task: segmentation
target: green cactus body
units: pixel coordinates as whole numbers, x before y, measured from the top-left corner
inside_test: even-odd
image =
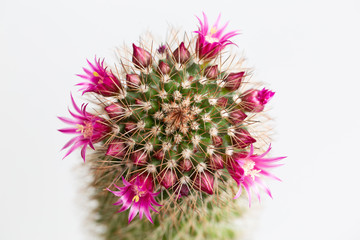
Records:
[[[275,93],[266,89],[256,90],[250,82],[251,72],[242,66],[243,60],[235,61],[235,57],[223,52],[224,47],[231,43],[227,39],[237,34],[233,31],[221,38],[214,26],[208,34],[207,20],[201,27],[196,37],[171,44],[160,45],[159,48],[146,47],[146,42],[141,42],[139,47],[134,44],[132,58],[124,56],[130,50],[120,51],[120,64],[111,70],[100,61],[95,59],[95,64],[89,63],[92,70],[85,70],[86,75],[79,75],[91,83],[79,83],[84,93],[90,92],[96,97],[95,102],[101,108],[91,114],[86,111],[86,104],[79,108],[72,99],[77,114],[71,113],[75,120],[60,118],[64,122],[75,125],[74,129],[60,129],[65,133],[75,133],[79,135],[68,142],[65,148],[73,144],[66,156],[79,146],[83,146],[81,153],[84,160],[87,146],[94,147],[95,151],[90,159],[91,173],[94,177],[92,185],[96,191],[93,197],[98,201],[97,222],[105,226],[104,238],[112,239],[231,239],[236,237],[236,231],[231,221],[242,214],[243,210],[233,198],[238,198],[244,188],[251,204],[251,189],[259,197],[258,186],[263,189],[271,196],[270,191],[260,179],[261,175],[277,179],[266,170],[278,166],[272,163],[284,158],[263,158],[270,150],[264,151],[264,146],[269,144],[268,131],[264,124],[268,119],[263,111],[265,105]],[[117,212],[129,211],[129,216]],[[150,221],[140,219],[144,216]],[[134,218],[138,213],[140,218]]]

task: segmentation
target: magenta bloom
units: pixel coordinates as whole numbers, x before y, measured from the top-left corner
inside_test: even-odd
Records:
[[[85,162],[85,157],[86,149],[88,145],[94,149],[93,144],[99,142],[112,132],[112,128],[106,124],[105,119],[86,112],[87,105],[82,105],[80,109],[76,104],[72,96],[71,97],[73,106],[77,113],[74,113],[69,110],[74,119],[70,119],[62,117],[58,117],[59,119],[68,124],[75,125],[71,128],[58,129],[59,131],[67,134],[75,134],[79,135],[75,137],[68,141],[62,149],[71,147],[64,157],[65,158],[76,149],[82,145],[81,155]]]
[[[95,64],[93,64],[87,60],[87,61],[91,68],[90,70],[83,68],[86,75],[77,75],[84,79],[88,80],[90,82],[83,82],[76,85],[81,87],[80,91],[83,91],[83,94],[87,92],[92,92],[100,94],[106,97],[113,96],[119,93],[120,85],[121,84],[117,77],[110,71],[107,70],[107,67],[104,67],[104,60],[100,61],[95,58]]]
[[[265,159],[265,155],[267,155],[271,149],[271,146],[269,146],[268,150],[264,153],[260,155],[254,155],[254,149],[252,144],[248,153],[245,152],[241,153],[234,153],[227,166],[229,173],[239,186],[239,190],[234,198],[235,199],[241,195],[243,186],[248,195],[249,201],[249,206],[251,206],[251,190],[255,192],[260,202],[260,196],[258,186],[266,191],[269,196],[272,197],[271,193],[269,189],[263,182],[260,177],[262,176],[266,176],[276,180],[281,180],[275,176],[267,171],[267,169],[277,167],[283,165],[274,163],[286,157],[266,158]]]
[[[113,205],[121,205],[121,209],[117,212],[122,212],[130,208],[129,217],[129,223],[133,220],[135,216],[139,213],[140,219],[142,219],[143,213],[152,224],[153,222],[150,213],[150,209],[156,212],[158,211],[151,205],[162,206],[156,202],[154,198],[159,194],[159,192],[155,193],[153,191],[153,179],[151,175],[144,175],[136,175],[132,176],[129,182],[122,178],[124,187],[119,187],[114,184],[114,186],[120,191],[111,191],[110,189],[106,189],[111,192],[120,199]]]
[[[227,33],[223,35],[223,33],[228,24],[227,22],[222,28],[218,26],[221,15],[220,14],[218,18],[210,30],[207,17],[203,12],[204,22],[203,22],[197,17],[199,21],[200,25],[199,30],[194,32],[198,33],[198,37],[196,45],[196,51],[199,59],[201,59],[205,61],[209,61],[215,58],[219,53],[222,50],[229,44],[233,44],[229,39],[234,36],[238,35],[237,31],[232,31]]]
[[[276,93],[264,88],[261,90],[257,90],[251,89],[245,92],[243,97],[242,98],[242,99],[244,106],[245,111],[254,112],[261,112],[264,108],[264,107],[271,99],[274,95]]]

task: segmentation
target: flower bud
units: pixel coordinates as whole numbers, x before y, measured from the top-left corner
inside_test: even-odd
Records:
[[[224,79],[225,85],[225,86],[228,90],[233,91],[237,90],[239,88],[243,78],[244,78],[245,72],[240,72],[236,73],[231,73]]]
[[[190,191],[187,185],[186,184],[182,184],[181,189],[180,187],[179,198],[184,197],[189,195]]]
[[[261,112],[264,108],[264,107],[271,99],[274,96],[275,92],[273,92],[264,88],[261,90],[257,90],[251,89],[245,92],[243,98],[242,96],[243,106],[245,110],[245,111],[254,112]]]
[[[210,66],[205,69],[204,72],[204,76],[209,79],[213,80],[217,79],[219,73],[218,72],[218,66],[216,65],[212,66]]]
[[[173,55],[175,59],[175,61],[181,64],[183,64],[187,62],[190,58],[190,53],[186,47],[185,48],[184,42],[181,42],[180,46],[173,52]]]
[[[192,162],[188,159],[183,159],[180,163],[180,168],[183,172],[187,172],[191,170],[192,168]]]
[[[163,150],[161,148],[160,150],[156,152],[153,156],[155,159],[159,160],[163,160],[165,155]]]
[[[217,147],[221,146],[223,144],[223,140],[220,136],[216,135],[217,136],[212,136],[212,141],[214,146]]]
[[[167,53],[167,49],[166,45],[160,45],[158,49],[157,50],[158,53],[161,54],[166,54]]]
[[[127,74],[126,77],[126,83],[128,87],[128,88],[133,89],[138,88],[141,84],[141,80],[139,75],[135,74]]]
[[[238,109],[239,110],[235,110],[230,113],[229,118],[232,123],[232,124],[236,125],[242,123],[243,121],[247,116],[245,113]]]
[[[211,163],[209,165],[211,169],[216,170],[224,168],[224,161],[221,155],[219,154],[213,154],[210,158],[209,162]]]
[[[133,55],[132,60],[136,68],[140,69],[144,69],[151,65],[152,61],[152,57],[150,53],[142,48],[138,47],[134,44],[133,45]]]
[[[145,103],[141,100],[136,98],[135,100],[135,104],[138,105],[142,105]]]
[[[195,178],[194,181],[194,188],[198,190],[200,190],[211,195],[213,194],[213,192],[214,178],[212,174],[206,170],[205,171],[197,173]]]
[[[132,153],[131,158],[131,159],[135,165],[142,165],[146,164],[148,159],[147,154],[145,151],[139,150],[140,151],[136,151]]]
[[[171,71],[171,69],[168,64],[163,61],[160,61],[159,65],[158,66],[158,72],[164,75],[168,75]]]
[[[124,142],[117,140],[115,140],[110,143],[106,152],[105,155],[110,156],[117,158],[121,158],[125,156],[126,152],[126,146]]]
[[[173,186],[177,181],[177,177],[176,173],[172,170],[170,169],[168,169],[163,171],[158,175],[158,179],[159,183],[167,189]]]
[[[119,118],[120,117],[124,114],[124,110],[122,106],[118,103],[114,103],[104,108],[107,113],[111,119]]]
[[[128,133],[133,131],[137,128],[137,124],[133,122],[129,122],[125,123],[125,131]]]
[[[246,147],[253,143],[257,142],[256,141],[250,134],[247,130],[243,129],[238,129],[237,131],[236,129],[235,135],[233,138],[234,146],[241,149]]]
[[[222,108],[225,108],[227,105],[228,99],[225,97],[220,97],[222,98],[218,98],[216,104],[218,106]]]

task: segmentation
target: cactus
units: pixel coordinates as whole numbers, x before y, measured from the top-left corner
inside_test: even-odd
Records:
[[[188,39],[185,34],[184,39],[148,47],[146,42],[141,42],[138,46],[134,44],[131,58],[122,56],[118,65],[112,69],[96,57],[94,63],[89,62],[90,68],[84,68],[85,75],[78,75],[87,81],[80,83],[82,93],[96,96],[95,102],[101,109],[91,113],[87,111],[87,104],[78,107],[72,97],[72,101],[75,112],[70,112],[74,119],[60,117],[61,120],[75,127],[60,129],[61,132],[76,134],[64,147],[69,149],[65,157],[77,148],[82,147],[81,156],[91,167],[91,173],[94,177],[92,187],[96,190],[93,197],[100,203],[97,209],[98,223],[106,226],[104,239],[233,239],[236,235],[231,220],[241,215],[243,211],[234,197],[239,198],[243,187],[248,195],[250,205],[252,190],[260,199],[258,187],[262,188],[271,196],[270,191],[261,180],[263,176],[278,179],[266,170],[279,165],[274,163],[284,158],[264,158],[271,148],[264,150],[269,141],[264,130],[260,130],[265,120],[264,108],[275,93],[267,89],[257,90],[250,84],[251,70],[242,67],[243,59],[234,64],[235,58],[224,51],[225,47],[233,43],[228,39],[238,34],[236,30],[223,35],[226,26],[218,28],[219,18],[210,30],[205,13],[203,22],[199,19],[200,25],[195,37]],[[95,150],[89,157],[86,153],[88,146]],[[129,211],[128,216],[124,213],[117,212]],[[142,219],[144,214],[148,221]]]

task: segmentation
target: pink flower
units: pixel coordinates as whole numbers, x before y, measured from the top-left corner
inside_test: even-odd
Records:
[[[66,157],[76,149],[82,145],[81,155],[85,162],[85,157],[86,149],[88,145],[94,149],[93,144],[99,142],[112,132],[112,128],[106,124],[105,119],[91,114],[86,111],[87,105],[82,105],[80,109],[76,104],[71,94],[72,104],[77,113],[74,113],[69,110],[70,114],[75,118],[71,119],[63,117],[57,117],[61,120],[66,123],[75,126],[71,128],[58,129],[60,132],[68,134],[77,134],[77,136],[68,141],[62,149],[70,147],[69,151],[65,154],[64,158]]]
[[[107,70],[107,67],[104,67],[104,60],[101,61],[95,57],[95,64],[93,64],[87,60],[87,61],[91,68],[90,70],[83,68],[86,75],[76,75],[78,76],[89,81],[90,82],[83,82],[76,85],[81,87],[80,91],[83,91],[83,94],[87,92],[93,92],[102,95],[106,97],[113,96],[119,93],[120,88],[121,84],[117,77],[110,71]]]
[[[201,59],[205,61],[209,61],[213,59],[229,44],[233,44],[229,39],[234,36],[238,35],[237,31],[232,31],[223,35],[223,33],[228,24],[227,22],[222,28],[218,26],[221,15],[219,15],[214,25],[209,29],[208,21],[207,17],[203,12],[204,22],[201,21],[199,17],[197,17],[199,21],[200,25],[199,30],[194,32],[198,33],[198,36],[196,44],[196,51],[199,59]]]
[[[136,46],[137,45],[133,44],[133,55],[132,60],[136,68],[140,69],[144,69],[151,65],[152,63],[152,57],[150,53],[144,49]]]
[[[153,223],[150,213],[150,209],[156,212],[158,211],[152,205],[158,206],[162,206],[155,201],[155,197],[159,194],[159,192],[155,193],[153,191],[153,179],[151,175],[141,174],[143,175],[135,175],[131,177],[129,183],[122,177],[124,187],[119,187],[114,184],[114,186],[120,191],[111,191],[110,189],[106,189],[119,198],[119,200],[113,204],[122,206],[118,212],[122,212],[130,208],[129,216],[128,221],[130,223],[138,213],[141,220],[144,214],[151,223]]]
[[[264,108],[264,107],[271,99],[274,96],[275,92],[273,92],[267,89],[263,88],[262,90],[257,90],[251,89],[245,92],[243,97],[242,98],[243,103],[245,111],[254,112],[261,112]]]
[[[237,183],[239,187],[239,190],[234,198],[235,199],[241,195],[243,186],[248,195],[249,201],[249,206],[251,206],[251,190],[255,192],[260,202],[260,196],[258,186],[266,191],[269,196],[272,197],[271,193],[269,189],[263,182],[261,179],[261,176],[265,176],[280,181],[280,179],[275,176],[267,171],[267,169],[277,167],[283,165],[274,163],[286,157],[266,158],[265,159],[265,155],[267,155],[271,149],[271,146],[269,146],[268,150],[264,153],[260,155],[254,155],[254,149],[252,143],[248,153],[245,152],[241,153],[234,153],[232,157],[228,162],[227,168],[231,176]]]
[[[234,141],[234,146],[241,149],[245,148],[251,144],[256,142],[256,139],[253,138],[247,130],[241,128],[241,129],[236,130],[236,131],[233,137],[232,136],[233,143]]]

